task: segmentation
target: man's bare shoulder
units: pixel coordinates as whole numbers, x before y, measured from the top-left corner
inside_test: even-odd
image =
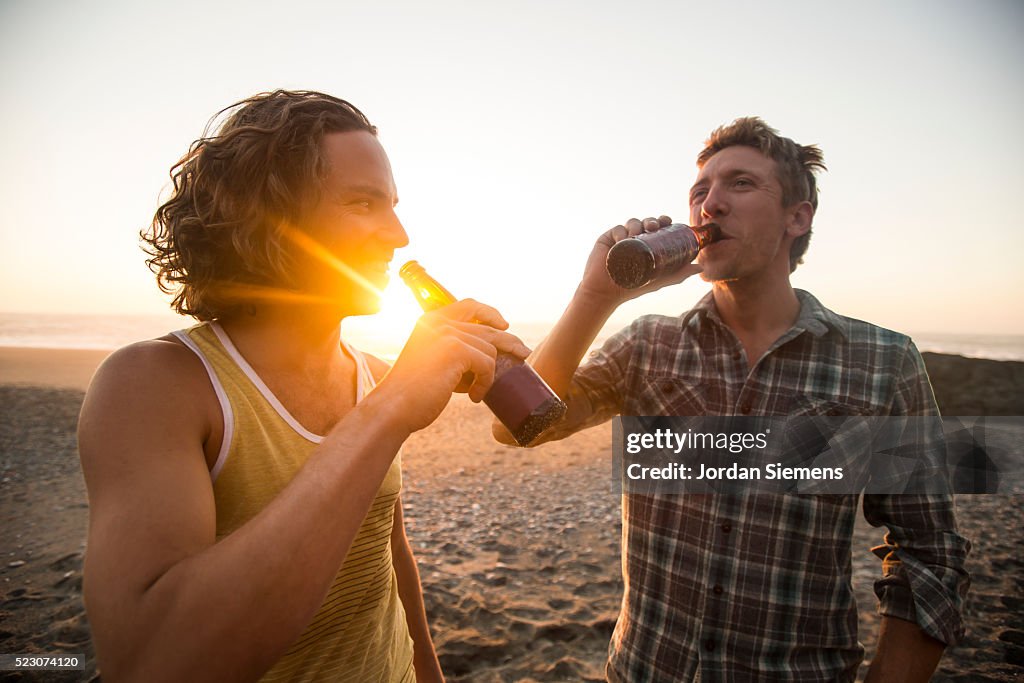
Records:
[[[88,430],[90,425],[101,425],[104,429],[112,423],[123,425],[127,422],[138,422],[172,424],[205,439],[219,414],[217,399],[203,364],[196,354],[170,334],[161,338],[137,342],[115,351],[100,365],[88,389],[79,426]]]
[[[89,388],[90,393],[113,388],[143,390],[147,387],[159,392],[173,391],[179,388],[196,388],[192,385],[206,381],[206,372],[199,357],[171,334],[159,338],[137,342],[119,349],[105,359],[98,369]]]

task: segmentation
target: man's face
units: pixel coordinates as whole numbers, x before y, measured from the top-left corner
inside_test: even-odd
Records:
[[[789,247],[794,236],[794,212],[783,207],[781,185],[775,174],[776,163],[753,147],[731,146],[720,151],[710,158],[700,170],[690,193],[690,214],[691,226],[715,221],[722,228],[723,239],[707,247],[700,252],[697,262],[704,267],[702,278],[710,282],[736,280],[763,273],[766,269],[777,270],[785,275],[789,273]]]
[[[308,245],[301,261],[303,271],[298,275],[306,291],[334,299],[350,314],[356,315],[376,312],[379,308],[379,293],[388,283],[388,265],[393,258],[395,249],[406,246],[408,238],[395,212],[398,196],[389,161],[377,138],[365,131],[326,134],[322,143],[324,154],[329,164],[321,199],[303,222],[302,231],[323,248],[319,255],[311,254]]]

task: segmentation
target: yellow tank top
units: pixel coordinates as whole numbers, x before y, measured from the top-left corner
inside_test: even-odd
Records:
[[[394,507],[401,489],[400,455],[395,458],[318,613],[286,653],[265,675],[262,681],[350,681],[364,683],[380,681],[414,683],[413,649],[393,567],[390,541]],[[224,440],[211,474],[216,506],[216,532],[218,540],[233,532],[262,510],[291,480],[323,437],[310,433],[290,415],[232,344],[231,340],[217,323],[204,323],[173,334],[199,356],[210,377],[224,416]],[[374,386],[374,379],[363,355],[343,343],[343,348],[357,366],[356,402]]]

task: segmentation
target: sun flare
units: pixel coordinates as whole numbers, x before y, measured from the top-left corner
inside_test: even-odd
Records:
[[[381,308],[379,313],[372,315],[347,318],[343,325],[344,337],[357,347],[391,362],[397,357],[422,313],[413,296],[398,277],[393,274],[391,279],[383,291],[380,300]]]

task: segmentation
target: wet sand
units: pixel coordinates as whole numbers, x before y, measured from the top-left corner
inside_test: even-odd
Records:
[[[610,493],[610,427],[605,425],[531,451],[501,447],[489,438],[489,412],[457,397],[436,424],[412,437],[404,449],[406,516],[409,536],[418,555],[431,625],[444,670],[450,681],[599,681],[622,590],[619,566],[620,501]],[[102,352],[0,351],[0,652],[83,653],[88,660],[85,672],[30,674],[0,672],[0,680],[91,680],[95,675],[95,661],[81,599],[81,566],[85,543],[87,501],[75,449],[75,425],[85,383]],[[958,496],[961,530],[975,543],[968,567],[974,579],[966,610],[968,637],[945,654],[935,681],[1018,681],[1024,677],[1024,503],[1019,496]],[[953,399],[972,405],[985,400],[989,414],[1024,414],[1015,404],[1024,396],[1024,365],[925,355],[945,414],[978,414],[948,409]],[[855,531],[854,582],[860,608],[860,638],[872,656],[878,620],[871,586],[880,566],[868,550],[882,535],[862,520]],[[1001,404],[993,404],[993,396],[1005,395]]]

